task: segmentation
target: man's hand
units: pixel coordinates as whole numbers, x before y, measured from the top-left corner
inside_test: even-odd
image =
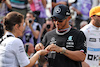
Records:
[[[42,43],[38,43],[35,47],[35,50],[38,51],[44,49],[44,47]]]
[[[62,51],[62,48],[54,44],[50,44],[52,45],[48,45],[45,49],[45,50],[50,51],[56,51],[58,53]]]
[[[26,25],[30,27],[30,25],[31,27],[33,23],[29,23],[29,19],[26,18],[25,21]]]
[[[26,26],[29,26],[29,20],[26,18],[25,20]]]

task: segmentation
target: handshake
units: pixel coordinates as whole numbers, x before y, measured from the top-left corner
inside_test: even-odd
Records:
[[[46,51],[46,53],[49,53],[51,51],[56,51],[57,53],[62,52],[63,49],[60,47],[54,44],[48,45],[44,50],[44,47],[42,43],[40,43],[36,45],[35,48],[36,51],[42,50]],[[45,54],[45,55],[46,55],[47,54]]]

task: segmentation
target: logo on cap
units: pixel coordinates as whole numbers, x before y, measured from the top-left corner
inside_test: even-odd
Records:
[[[61,12],[61,8],[57,7],[56,6],[55,11],[56,13],[60,13]]]
[[[70,13],[68,12],[66,12],[66,15],[70,15]]]

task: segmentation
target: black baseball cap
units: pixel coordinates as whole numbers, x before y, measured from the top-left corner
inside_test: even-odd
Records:
[[[68,6],[61,4],[56,6],[55,5],[53,12],[53,14],[51,18],[54,18],[55,17],[61,20],[65,18],[66,16],[70,16],[70,11]]]

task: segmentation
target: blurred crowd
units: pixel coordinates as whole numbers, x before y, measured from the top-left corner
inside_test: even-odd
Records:
[[[16,11],[24,15],[24,30],[23,35],[22,37],[18,37],[23,41],[24,44],[26,53],[29,58],[36,52],[34,48],[36,44],[41,42],[42,38],[44,37],[47,32],[52,30],[55,29],[55,26],[51,17],[53,12],[52,12],[54,7],[57,5],[61,4],[68,5],[70,7],[71,15],[71,20],[69,22],[72,28],[73,27],[75,29],[79,30],[86,25],[89,24],[90,20],[89,16],[89,12],[91,8],[96,6],[100,5],[100,0],[0,0],[0,38],[2,37],[5,32],[4,31],[3,26],[3,22],[2,24],[3,19],[6,15],[8,13],[12,11]],[[42,65],[40,65],[38,61],[37,61],[33,67],[47,67],[48,62],[46,62]]]

